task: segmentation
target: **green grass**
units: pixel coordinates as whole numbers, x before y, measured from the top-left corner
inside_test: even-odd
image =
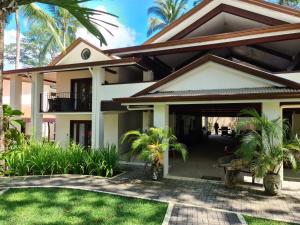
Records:
[[[244,216],[245,219],[248,224],[249,225],[296,225],[293,223],[280,222],[278,221],[270,220],[258,218],[248,216]]]
[[[167,204],[158,202],[129,198],[106,194],[92,192],[79,190],[52,188],[31,188],[27,189],[11,189],[4,193],[0,198],[0,225],[80,225],[94,225],[98,224],[105,225],[139,225],[143,224],[156,225],[162,224],[167,208]]]

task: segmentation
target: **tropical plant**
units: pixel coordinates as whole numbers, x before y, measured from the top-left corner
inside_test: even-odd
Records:
[[[24,121],[19,117],[24,114],[19,110],[15,110],[11,107],[7,105],[3,105],[3,115],[4,113],[3,120],[3,126],[5,137],[5,149],[8,149],[16,145],[20,145],[23,141],[24,140],[23,135],[19,130],[20,126],[24,126]]]
[[[287,6],[295,8],[299,7],[300,1],[298,0],[278,0],[278,4]]]
[[[123,143],[126,141],[131,142],[131,147],[130,156],[137,155],[143,160],[147,162],[151,162],[153,171],[156,173],[163,164],[163,156],[165,151],[173,150],[180,153],[184,161],[186,160],[187,156],[187,150],[185,145],[178,142],[176,136],[169,129],[155,128],[151,128],[147,131],[143,132],[136,130],[132,130],[127,132],[123,135],[122,142]],[[153,174],[153,178],[157,180],[157,174]]]
[[[285,146],[283,142],[283,138],[288,130],[288,126],[285,121],[280,119],[269,120],[266,115],[260,115],[255,109],[244,109],[240,114],[251,118],[247,120],[243,120],[238,123],[238,130],[247,127],[248,131],[247,134],[243,135],[241,139],[241,146],[237,153],[251,165],[251,169],[257,177],[264,177],[264,184],[266,191],[270,194],[275,194],[280,191],[281,183],[280,175],[279,174],[284,162],[290,162],[293,168],[297,166],[295,158],[290,149]]]
[[[87,30],[98,38],[102,44],[106,44],[106,41],[104,37],[101,32],[97,29],[97,25],[104,23],[108,23],[100,19],[97,19],[95,16],[99,15],[108,14],[108,13],[101,11],[81,6],[80,4],[90,1],[91,0],[63,0],[65,1],[57,0],[2,0],[0,3],[0,151],[4,151],[4,142],[3,121],[2,123],[3,113],[2,99],[3,91],[3,60],[4,56],[3,52],[4,48],[4,29],[5,21],[8,16],[16,11],[19,7],[27,5],[33,3],[42,3],[57,6],[65,9],[77,19]]]
[[[186,7],[188,0],[155,0],[154,5],[149,8],[148,11],[148,15],[150,16],[148,24],[149,24],[148,29],[148,33],[147,31],[148,36],[152,35],[153,33],[162,29],[177,19],[186,11]]]
[[[108,145],[99,149],[85,149],[79,145],[72,143],[66,148],[63,148],[58,144],[46,141],[41,142],[31,139],[16,147],[14,149],[4,153],[2,158],[5,160],[7,167],[3,172],[7,175],[15,175],[19,176],[28,175],[42,175],[65,174],[75,174],[94,175],[110,177],[116,174],[116,170],[118,167],[118,161],[119,161],[117,148],[113,145]]]

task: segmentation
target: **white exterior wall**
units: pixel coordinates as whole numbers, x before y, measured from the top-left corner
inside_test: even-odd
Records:
[[[71,80],[74,79],[88,78],[92,78],[92,77],[91,73],[87,70],[83,70],[81,71],[75,71],[61,72],[57,73],[56,89],[57,93],[64,92],[71,92]]]
[[[56,117],[56,142],[57,142],[63,146],[65,146],[69,144],[70,138],[70,121],[73,120],[91,120],[92,118],[91,114],[57,114]]]
[[[70,52],[60,61],[55,65],[59,65],[70,64],[76,63],[80,63],[96,61],[108,60],[111,59],[111,58],[102,53],[88,45],[84,43],[81,43],[77,46]],[[81,57],[81,53],[83,49],[84,49],[86,48],[90,49],[91,53],[91,55],[89,59],[87,60],[83,60]]]
[[[201,90],[220,89],[243,88],[265,87],[269,87],[274,86],[274,83],[267,81],[234,69],[226,67],[222,65],[213,62],[209,62],[196,68],[179,77],[163,86],[158,88],[160,89],[158,90],[169,91],[194,90]]]
[[[105,113],[104,116],[103,121],[104,119],[104,145],[109,144],[115,144],[117,147],[119,144],[119,114],[117,113]]]

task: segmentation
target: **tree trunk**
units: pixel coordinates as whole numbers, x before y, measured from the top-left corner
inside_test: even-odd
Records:
[[[3,121],[3,67],[4,49],[4,30],[5,16],[3,12],[1,13],[0,14],[0,152],[3,152],[4,150],[4,138]]]
[[[19,12],[17,9],[15,13],[16,29],[16,52],[15,65],[15,69],[19,69],[20,61],[20,50],[21,52],[20,45],[20,27],[19,16]]]

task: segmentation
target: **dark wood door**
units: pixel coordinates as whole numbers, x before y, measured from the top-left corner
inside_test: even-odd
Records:
[[[78,144],[79,144],[84,147],[91,147],[91,136],[92,132],[91,121],[79,121],[71,120],[70,123],[70,136],[71,140]]]
[[[72,79],[71,82],[71,98],[74,99],[74,107],[75,111],[82,111],[87,112],[92,110],[92,78],[84,78],[82,79]]]

